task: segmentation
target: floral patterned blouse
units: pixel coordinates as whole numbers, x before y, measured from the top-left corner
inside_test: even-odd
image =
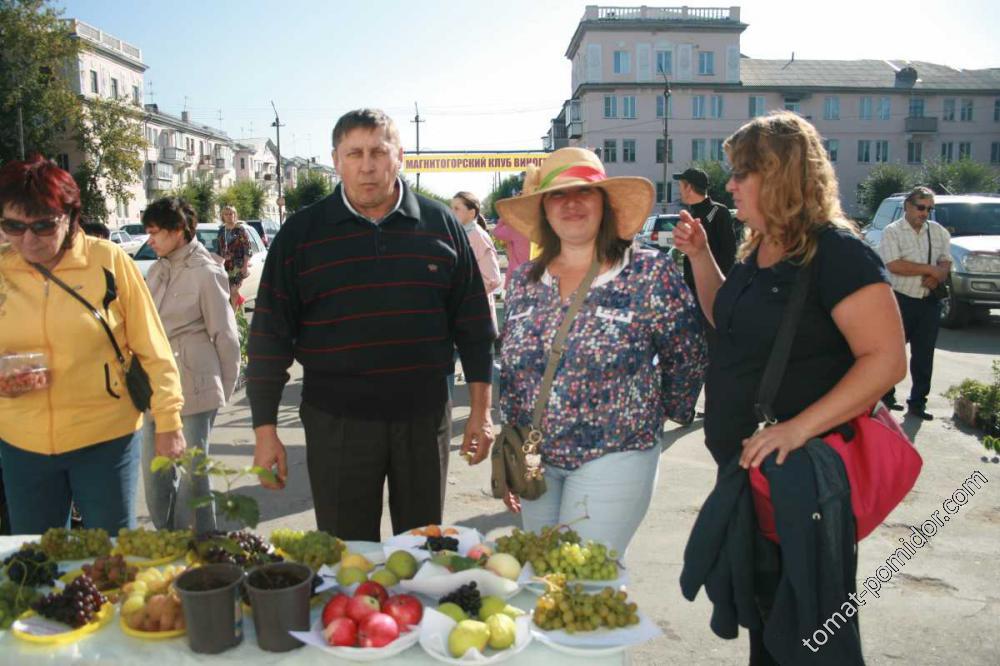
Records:
[[[217,245],[220,253],[224,260],[224,268],[226,272],[231,286],[240,286],[248,274],[248,264],[251,253],[251,241],[249,233],[242,223],[237,223],[233,229],[228,229],[224,224],[219,228]]]
[[[542,452],[544,462],[567,470],[609,453],[652,448],[667,418],[687,423],[701,389],[708,359],[701,324],[692,295],[674,265],[660,252],[632,247],[619,265],[597,276],[567,337],[567,348],[556,373],[541,428],[545,435]],[[505,423],[529,426],[547,360],[547,352],[572,299],[560,300],[558,280],[547,273],[536,283],[527,279],[532,262],[528,262],[515,273],[508,294],[506,319],[502,337],[500,383],[500,407]]]

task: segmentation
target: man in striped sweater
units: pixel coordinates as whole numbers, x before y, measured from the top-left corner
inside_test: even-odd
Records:
[[[307,464],[318,528],[344,539],[379,541],[383,486],[388,477],[390,510],[394,533],[441,521],[451,422],[446,377],[452,370],[453,349],[457,346],[470,392],[471,409],[461,450],[473,465],[485,459],[492,443],[491,401],[492,343],[496,336],[480,272],[463,230],[446,207],[415,193],[399,176],[403,153],[396,124],[380,110],[364,109],[345,113],[333,129],[333,161],[342,181],[330,196],[290,216],[270,245],[250,333],[247,395],[250,402],[256,441],[254,464],[276,471],[277,483],[261,482],[266,488],[283,488],[287,475],[286,451],[277,433],[277,412],[293,358],[304,367],[300,414],[305,431]]]

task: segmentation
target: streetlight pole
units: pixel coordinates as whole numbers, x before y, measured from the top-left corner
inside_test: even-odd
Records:
[[[411,122],[416,123],[416,155],[420,155],[420,124],[427,121],[421,119],[417,102],[415,102],[415,117]],[[420,171],[417,171],[416,176],[416,188],[420,189]]]
[[[667,77],[666,71],[661,71],[664,79],[664,86],[663,95],[664,99],[663,118],[663,153],[662,157],[663,165],[663,191],[662,210],[666,214],[668,205],[668,168],[669,146],[668,127],[669,105],[671,91]]]
[[[280,122],[277,110],[272,99],[271,103],[275,113],[275,119],[271,126],[276,128],[277,148],[277,203],[279,210],[279,224],[283,222],[283,212],[282,179],[281,149],[280,140],[280,127],[283,126]]]

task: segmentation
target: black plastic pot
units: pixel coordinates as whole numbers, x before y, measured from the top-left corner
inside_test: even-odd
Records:
[[[258,643],[261,649],[274,652],[282,652],[300,647],[304,644],[290,635],[288,631],[308,631],[310,627],[310,612],[309,605],[312,588],[313,572],[308,566],[290,562],[281,562],[261,566],[254,569],[247,576],[246,585],[249,595]]]
[[[243,640],[243,617],[240,598],[240,589],[245,577],[243,569],[233,564],[210,564],[189,570],[176,579],[174,584],[181,598],[189,644],[193,652],[212,654],[219,653],[238,645]]]

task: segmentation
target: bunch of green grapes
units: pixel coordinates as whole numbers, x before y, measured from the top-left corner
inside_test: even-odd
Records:
[[[564,574],[568,580],[614,580],[618,575],[618,568],[616,562],[617,554],[614,550],[609,551],[605,545],[588,540],[584,545],[564,542],[552,548],[542,556],[537,556],[530,561],[537,576],[555,573]]]
[[[318,570],[324,564],[331,565],[339,562],[345,547],[344,542],[323,531],[311,531],[305,532],[280,528],[273,531],[270,538],[272,544],[288,555],[292,560],[305,564],[314,570]]]
[[[112,545],[109,535],[104,529],[82,529],[50,528],[41,536],[41,547],[53,560],[77,560],[110,555]]]
[[[506,553],[515,557],[522,565],[540,559],[544,559],[548,552],[563,543],[580,543],[580,537],[574,530],[551,526],[542,528],[541,533],[527,532],[515,528],[511,535],[499,537],[496,541],[496,552]]]
[[[5,581],[0,584],[0,630],[9,628],[16,618],[25,611],[37,600],[41,597],[40,593],[30,586],[18,584],[12,581]]]
[[[118,534],[117,549],[121,554],[154,559],[158,559],[169,556],[180,556],[186,552],[192,536],[191,530],[148,530],[144,528],[133,529],[121,528]]]
[[[592,631],[602,627],[611,629],[635,625],[639,622],[637,604],[628,601],[627,593],[622,590],[616,591],[609,586],[596,593],[587,593],[581,585],[567,586],[565,575],[559,574],[545,576],[548,590],[537,600],[532,621],[543,630],[563,630],[569,633]]]

